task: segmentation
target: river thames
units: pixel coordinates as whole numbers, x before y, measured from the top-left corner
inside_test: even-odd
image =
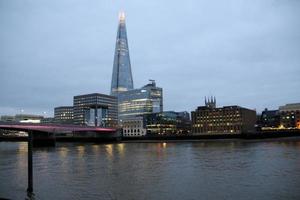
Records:
[[[186,142],[132,143],[104,144],[57,143],[56,147],[35,149],[33,153],[34,181],[34,189],[35,199],[160,199],[274,199],[300,199],[300,138],[287,138],[283,139],[272,139],[259,141],[229,140]],[[27,177],[27,142],[0,142],[0,198],[19,199],[26,199]]]

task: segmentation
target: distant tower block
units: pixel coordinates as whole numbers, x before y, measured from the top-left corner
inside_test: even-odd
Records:
[[[120,11],[119,16],[119,22],[117,35],[116,42],[114,59],[111,86],[111,95],[119,97],[119,93],[133,89],[133,81],[131,67],[129,52],[127,37],[125,21],[125,13]]]
[[[211,108],[216,108],[216,97],[210,96],[212,97],[205,97],[205,106]]]

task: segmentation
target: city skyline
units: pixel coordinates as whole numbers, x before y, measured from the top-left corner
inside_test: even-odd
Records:
[[[229,3],[225,5],[202,1],[198,3],[191,1],[179,8],[179,4],[170,5],[166,3],[151,2],[141,5],[134,1],[129,2],[125,8],[133,73],[136,87],[144,85],[149,78],[155,79],[158,86],[164,88],[164,110],[189,111],[204,103],[204,97],[212,95],[217,97],[219,105],[241,105],[260,111],[267,107],[274,110],[280,105],[299,102],[300,96],[296,91],[299,87],[300,58],[297,54],[300,49],[299,27],[297,8],[300,4],[294,1],[282,2],[274,1]],[[71,105],[70,97],[81,94],[96,92],[109,94],[111,73],[113,64],[113,56],[119,8],[112,3],[106,2],[77,3],[73,4],[67,1],[42,3],[36,2],[19,4],[15,1],[1,2],[0,20],[3,32],[0,33],[1,47],[0,46],[1,58],[0,88],[2,93],[0,99],[0,115],[8,114],[28,113],[41,114],[46,111],[48,116],[53,115],[53,108],[62,105]],[[142,9],[146,6],[157,9]],[[195,4],[197,8],[189,7]],[[182,94],[185,98],[182,102]]]

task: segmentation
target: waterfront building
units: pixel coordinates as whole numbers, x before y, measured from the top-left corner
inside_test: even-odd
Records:
[[[250,133],[255,131],[256,115],[256,111],[241,107],[236,105],[232,106],[227,106],[216,108],[216,100],[211,98],[206,101],[205,106],[199,106],[196,110],[191,112],[192,118],[192,130],[193,134],[237,134],[246,133],[250,132]]]
[[[158,87],[156,87],[156,84],[154,80],[149,80],[152,81],[148,84],[139,89],[135,89],[120,93],[119,94],[118,103],[119,119],[122,120],[122,119],[130,116],[134,116],[155,113],[159,113],[163,111],[163,97],[162,88]]]
[[[291,104],[287,104],[279,107],[280,119],[280,128],[299,128],[300,130],[300,103],[295,103]]]
[[[145,120],[147,132],[148,135],[185,135],[190,134],[191,130],[191,122],[190,117],[188,112],[182,112],[167,111],[159,113],[154,113],[145,115]]]
[[[114,59],[111,86],[111,95],[116,96],[118,97],[119,93],[127,91],[133,89],[133,81],[131,67],[129,52],[127,36],[125,20],[125,14],[124,12],[120,12],[119,17],[119,21],[116,42]]]
[[[113,96],[109,95],[101,94],[97,93],[88,94],[75,96],[74,95],[73,101],[73,105],[74,109],[73,112],[74,124],[93,126],[108,127],[117,127],[118,118],[117,103],[117,98]]]
[[[145,118],[142,116],[135,116],[131,117],[128,117],[123,119],[122,122],[122,126],[123,136],[128,137],[137,137],[144,136],[148,133],[147,132],[145,121]]]
[[[15,116],[5,115],[1,116],[1,117],[0,121],[5,122],[14,122],[15,120]]]
[[[46,117],[40,120],[42,121],[39,123],[46,124],[55,124],[56,122],[54,117]]]
[[[269,110],[266,108],[262,113],[260,119],[259,125],[263,128],[278,128],[280,124],[280,117],[279,110]]]
[[[188,112],[181,112],[167,111],[165,112],[153,113],[136,116],[132,116],[124,118],[122,120],[123,136],[128,137],[135,137],[149,135],[186,135],[190,133],[191,129],[191,124],[190,117]]]
[[[40,123],[41,121],[44,117],[40,115],[28,114],[18,114],[16,115],[15,116],[15,121],[21,123]]]
[[[40,123],[44,118],[44,117],[40,115],[28,114],[18,114],[14,116],[9,116],[7,115],[1,116],[1,121],[4,122],[9,122],[26,123]]]
[[[62,106],[54,108],[54,115],[55,123],[62,124],[72,124],[73,122],[73,106]]]

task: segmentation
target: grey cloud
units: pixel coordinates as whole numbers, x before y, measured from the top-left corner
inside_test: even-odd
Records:
[[[78,1],[65,0],[43,1],[32,0],[22,1],[0,1],[0,92],[0,114],[14,114],[21,109],[31,112],[40,113],[46,111],[51,115],[55,106],[72,104],[73,95],[92,92],[109,93],[117,23],[118,10],[125,9],[127,16],[127,27],[134,82],[136,87],[144,85],[149,78],[157,79],[157,84],[164,88],[164,106],[166,110],[190,110],[202,104],[204,95],[215,95],[219,105],[237,104],[262,111],[265,107],[274,108],[286,103],[299,102],[300,94],[296,92],[300,85],[299,73],[300,69],[300,16],[299,12],[300,2],[295,0],[210,1],[188,0],[184,2],[178,1],[149,1],[129,0],[125,2],[107,1]]]

